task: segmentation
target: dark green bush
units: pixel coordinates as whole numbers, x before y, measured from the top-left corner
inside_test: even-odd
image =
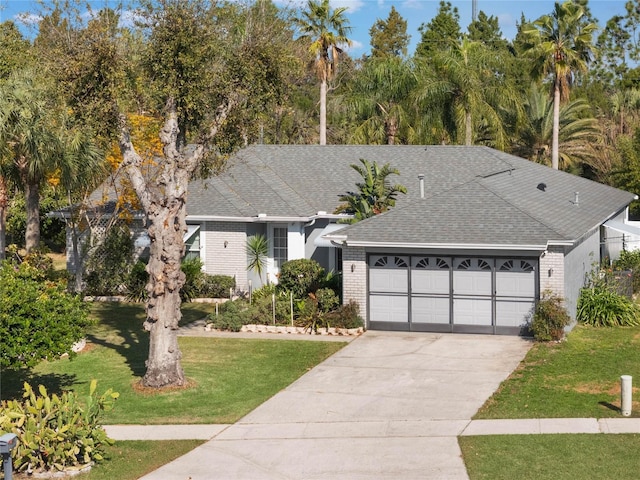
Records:
[[[640,310],[638,306],[625,296],[618,294],[611,289],[604,286],[598,286],[590,288],[583,288],[578,299],[577,316],[578,321],[585,324],[600,327],[623,326],[628,326],[639,325]]]
[[[531,325],[531,329],[535,339],[539,341],[557,341],[562,339],[564,335],[564,328],[570,324],[571,320],[564,305],[563,299],[549,291],[545,291],[542,296],[536,307]]]
[[[355,301],[351,300],[350,302],[344,305],[340,305],[337,309],[324,315],[324,322],[331,327],[342,328],[358,328],[363,326],[364,324],[363,320],[359,313],[359,306]]]
[[[138,261],[133,267],[128,277],[126,285],[127,295],[127,300],[135,302],[144,302],[148,298],[148,294],[146,287],[149,277],[146,268],[147,264],[142,261]]]
[[[321,285],[326,272],[317,261],[309,259],[298,259],[286,262],[281,266],[277,288],[282,291],[293,292],[294,298],[299,299],[306,298],[307,295],[316,291]]]
[[[191,258],[183,261],[181,265],[181,269],[185,275],[185,282],[180,292],[180,295],[183,302],[188,302],[198,297],[204,283],[204,279],[205,273],[202,271],[203,263],[199,258]]]
[[[318,307],[322,313],[326,313],[330,312],[338,307],[340,303],[340,299],[332,289],[326,288],[321,288],[316,291],[315,296],[318,303]]]
[[[39,385],[39,396],[35,393],[29,384],[25,382],[23,399],[0,402],[0,434],[13,433],[18,437],[17,447],[12,451],[15,469],[20,472],[29,470],[38,473],[59,471],[66,467],[83,466],[103,459],[105,447],[114,443],[99,424],[102,413],[111,409],[119,394],[108,390],[100,396],[95,392],[97,383],[94,379],[90,384],[89,395],[80,400],[75,392],[64,392],[60,395],[49,395],[44,386]]]
[[[203,280],[201,289],[199,293],[199,297],[214,298],[229,298],[230,292],[231,289],[235,289],[236,283],[234,277],[225,275],[211,275],[205,274]]]
[[[236,332],[240,331],[241,327],[246,324],[250,323],[250,315],[248,305],[241,301],[230,301],[218,305],[218,315],[214,312],[210,314],[208,318],[213,328],[221,330]]]
[[[4,261],[0,266],[0,333],[1,347],[0,352],[0,367],[18,368],[23,367],[32,367],[44,358],[53,358],[70,352],[72,345],[84,337],[86,328],[92,323],[88,315],[88,307],[81,298],[68,293],[64,284],[47,280],[44,272],[24,263],[17,266]]]

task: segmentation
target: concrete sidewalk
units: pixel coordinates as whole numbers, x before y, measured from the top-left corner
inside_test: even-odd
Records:
[[[414,422],[411,426],[415,433],[424,436],[469,436],[502,435],[569,434],[640,434],[640,418],[543,418],[541,419],[502,419],[459,421],[441,420]],[[186,439],[209,440],[222,434],[230,425],[223,424],[213,425],[109,425],[104,427],[108,435],[115,440],[179,440]],[[279,424],[277,429],[264,427],[254,428],[253,434],[268,438],[287,438],[304,435],[314,438],[324,437],[330,430],[330,425],[306,424],[292,424],[281,430]],[[394,432],[410,426],[406,421],[391,421],[389,422],[368,422],[360,424],[359,429],[371,435],[382,432]],[[354,430],[348,429],[349,435],[354,435]]]

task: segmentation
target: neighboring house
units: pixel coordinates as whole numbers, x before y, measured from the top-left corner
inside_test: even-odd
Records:
[[[240,291],[261,283],[247,268],[246,242],[249,235],[264,234],[269,240],[268,279],[275,282],[281,263],[298,258],[315,258],[324,268],[342,271],[344,301],[356,300],[369,329],[517,334],[528,321],[540,293],[548,289],[564,298],[570,314],[575,317],[577,299],[586,277],[604,255],[615,256],[617,247],[606,242],[625,226],[628,205],[635,195],[485,147],[445,146],[257,146],[247,147],[231,158],[224,174],[190,184],[187,206],[191,255],[200,255],[207,273],[233,275]],[[395,207],[385,213],[350,226],[338,222],[343,216],[333,214],[343,193],[355,190],[359,175],[350,167],[362,158],[399,169],[400,174],[388,180],[407,186],[408,194],[399,196]]]

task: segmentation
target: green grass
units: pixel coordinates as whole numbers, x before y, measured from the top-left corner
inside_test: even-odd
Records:
[[[90,473],[77,477],[80,480],[135,480],[199,446],[204,441],[196,440],[181,440],[179,441],[119,441],[107,448],[107,461],[96,465],[91,469]]]
[[[41,363],[29,375],[4,372],[1,378],[3,399],[21,396],[22,381],[27,380],[33,385],[42,383],[52,392],[70,388],[86,394],[90,380],[97,378],[99,392],[111,388],[121,394],[114,409],[103,417],[104,424],[129,423],[155,424],[194,423],[233,423],[292,382],[311,368],[344,346],[345,343],[214,338],[198,337],[181,337],[179,343],[183,355],[182,365],[193,387],[159,393],[141,393],[135,388],[145,369],[144,365],[148,351],[148,337],[141,327],[144,314],[142,305],[100,303],[93,306],[93,313],[100,321],[88,335],[89,349],[74,358]],[[211,309],[211,305],[185,304],[183,309],[184,321],[188,322],[202,317]]]
[[[626,327],[598,328],[578,326],[568,336],[565,342],[558,343],[538,343],[534,345],[519,368],[507,379],[479,411],[474,418],[509,418],[616,417],[620,415],[620,375],[631,375],[636,379],[640,378],[640,327]],[[640,416],[640,403],[634,401],[633,416]]]
[[[470,480],[572,480],[607,479],[634,480],[638,478],[638,462],[637,453],[640,449],[640,435],[629,435],[625,434],[611,435],[599,434],[569,435],[514,435],[471,437],[460,437],[459,441]]]

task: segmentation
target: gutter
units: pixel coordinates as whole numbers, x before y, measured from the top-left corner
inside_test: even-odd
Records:
[[[215,216],[217,215],[187,215],[187,220],[193,222],[216,221],[224,222],[247,223],[274,223],[297,222],[302,222],[306,223],[321,219],[339,220],[352,217],[348,215],[338,214],[328,214],[320,212],[318,214],[307,216],[281,216],[262,214],[258,214],[257,216],[245,217]]]
[[[325,238],[329,240],[336,246],[355,246],[360,247],[383,248],[418,249],[462,249],[485,250],[514,250],[537,251],[541,252],[547,249],[547,245],[520,245],[498,244],[461,244],[407,243],[375,242],[349,241],[346,235],[325,235]],[[567,244],[571,245],[574,243],[570,242]],[[559,244],[554,241],[553,244]]]

